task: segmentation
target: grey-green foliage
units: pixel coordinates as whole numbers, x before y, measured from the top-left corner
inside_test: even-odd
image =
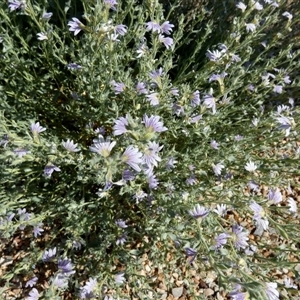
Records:
[[[221,22],[211,17],[223,12],[224,1],[211,12],[203,7],[193,22],[179,16],[173,32],[174,45],[168,50],[160,41],[158,34],[146,30],[146,22],[155,21],[160,24],[168,20],[167,14],[174,15],[179,8],[175,6],[171,12],[164,11],[157,1],[126,1],[118,3],[116,12],[100,1],[67,2],[65,7],[57,2],[43,3],[26,0],[26,10],[9,11],[6,4],[1,5],[1,72],[0,76],[1,136],[7,134],[9,139],[2,137],[0,153],[1,228],[6,244],[14,233],[21,234],[20,225],[24,225],[30,237],[29,258],[14,265],[2,279],[9,280],[16,274],[32,275],[32,265],[44,266],[41,258],[44,250],[56,247],[60,250],[59,256],[71,258],[77,268],[67,287],[75,296],[87,278],[97,278],[98,284],[95,294],[101,294],[104,285],[120,292],[120,286],[115,283],[112,275],[124,270],[132,293],[144,298],[152,288],[150,275],[142,276],[143,255],[148,254],[154,269],[162,265],[170,253],[175,257],[165,264],[165,275],[186,263],[185,247],[193,247],[198,251],[197,264],[203,270],[213,268],[218,275],[218,280],[229,292],[238,279],[247,291],[258,297],[263,293],[263,283],[279,261],[269,259],[266,264],[259,251],[254,264],[252,257],[235,248],[231,227],[254,215],[248,205],[254,200],[264,207],[271,228],[286,242],[297,242],[297,236],[289,227],[296,224],[286,202],[275,205],[264,195],[248,191],[247,184],[251,179],[264,186],[285,188],[293,182],[293,175],[300,173],[294,164],[299,155],[296,142],[297,138],[299,110],[289,98],[293,97],[296,105],[298,83],[299,51],[294,43],[285,45],[283,37],[294,28],[298,17],[288,20],[280,11],[268,5],[261,11],[250,8],[244,13],[228,1],[229,22],[225,33],[220,30]],[[159,181],[157,188],[150,188],[148,170],[140,163],[142,169],[131,182],[122,180],[126,157],[122,156],[127,147],[133,145],[140,153],[147,154],[149,141],[164,147],[158,152],[157,166],[151,166]],[[91,152],[88,147],[102,139],[98,134],[102,130],[117,143],[107,156]],[[159,116],[167,130],[157,133],[147,131],[142,121],[145,114]],[[198,202],[212,210],[200,224],[187,213]],[[136,88],[138,82],[144,82],[149,94],[157,93],[159,105],[152,105],[144,94],[138,94]],[[226,231],[231,238],[220,252],[213,248],[215,235]],[[113,136],[116,119],[126,116],[128,122],[126,134]],[[230,213],[224,218],[213,212],[217,204],[226,204],[229,210],[240,216],[233,218]],[[82,29],[76,37],[67,24],[73,17],[80,18]],[[51,287],[43,293],[48,300],[63,293],[52,282]],[[81,152],[68,152],[61,144],[68,139],[74,140]],[[42,222],[44,243],[30,235],[33,228]],[[38,121],[47,129],[37,135],[30,131],[30,125]],[[124,24],[129,28],[125,35],[113,36],[116,25]],[[25,222],[17,211],[25,207],[33,216]],[[264,237],[254,243],[260,251],[268,245],[268,239]],[[221,57],[215,60],[205,56],[209,50],[221,52]],[[245,166],[251,160],[259,168],[253,173],[246,171]],[[124,92],[115,92],[112,81],[125,84]],[[257,20],[255,32],[247,32],[245,24]],[[43,176],[44,168],[54,166],[58,168],[49,176]],[[114,223],[119,219],[126,221],[128,228],[122,229]],[[42,19],[43,13],[52,10],[54,16],[49,20]],[[177,161],[173,170],[166,167],[170,157]],[[117,245],[117,241],[125,232],[127,239],[124,245]],[[28,153],[21,157],[15,153],[16,149],[25,149]],[[282,264],[291,267],[287,256],[282,255]],[[144,43],[145,54],[139,58],[137,52]],[[283,243],[273,250],[278,256],[282,251]],[[213,169],[219,164],[224,166],[219,175]],[[38,41],[38,33],[46,33],[47,39]],[[218,150],[210,145],[214,139],[220,145]],[[184,54],[186,42],[193,49]],[[198,90],[201,100],[193,105]],[[278,86],[283,87],[281,94],[273,90]],[[287,104],[278,112],[277,104]],[[137,198],[144,194],[148,196],[139,202]],[[162,74],[154,76],[153,72],[161,69]],[[291,224],[283,224],[289,215]],[[280,117],[285,117],[287,124],[282,124]],[[70,68],[70,63],[82,66]],[[79,242],[82,249],[73,248]],[[52,265],[57,269],[57,259]],[[296,251],[289,245],[289,252]],[[277,36],[271,29],[277,28]],[[267,45],[261,45],[267,38]],[[238,141],[238,134],[244,138]],[[210,78],[214,73],[217,79]]]

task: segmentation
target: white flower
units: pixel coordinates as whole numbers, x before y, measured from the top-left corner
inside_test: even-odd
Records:
[[[48,38],[46,34],[42,32],[37,34],[38,38],[37,39],[42,41],[43,40],[47,40]]]
[[[296,201],[292,198],[290,196],[287,200],[287,201],[289,205],[289,211],[294,214],[297,214],[297,210],[298,210]]]
[[[293,15],[288,12],[285,12],[281,15],[285,17],[287,17],[290,21],[293,17]]]
[[[244,24],[246,25],[246,31],[248,32],[252,31],[250,32],[254,32],[256,29],[256,25],[252,23],[248,23]]]
[[[279,292],[277,290],[277,283],[271,282],[267,283],[266,284],[266,290],[265,292],[268,300],[279,300]]]
[[[218,204],[216,207],[216,209],[212,210],[220,216],[222,217],[226,214],[227,210],[227,205],[225,204]]]
[[[263,10],[263,7],[259,2],[255,2],[254,7],[256,10]]]
[[[222,170],[225,166],[220,163],[216,164],[218,165],[214,165],[213,163],[212,167],[214,172],[216,176],[221,175],[221,172]]]
[[[251,161],[250,161],[245,165],[245,169],[250,172],[254,172],[257,168],[257,166]]]
[[[243,3],[243,2],[239,2],[236,6],[238,8],[242,10],[243,13],[246,9],[247,7],[248,6]]]
[[[94,144],[88,148],[91,150],[91,151],[97,153],[106,158],[107,157],[111,154],[110,153],[115,145],[116,145],[116,141],[110,142],[110,137],[107,137],[105,141],[104,137],[101,134],[100,136],[99,134],[98,139],[94,139]]]
[[[68,139],[65,143],[65,141],[62,141],[62,144],[65,149],[70,152],[77,152],[81,150],[77,148],[77,145],[79,144],[74,144],[73,140]]]

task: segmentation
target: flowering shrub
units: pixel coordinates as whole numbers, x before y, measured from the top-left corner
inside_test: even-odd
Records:
[[[297,248],[299,227],[296,177],[299,173],[297,162],[300,152],[298,137],[299,124],[298,87],[299,50],[296,43],[286,44],[281,41],[292,32],[299,19],[277,1],[243,2],[228,6],[232,19],[226,34],[210,40],[215,23],[208,23],[192,50],[192,57],[180,57],[192,25],[181,16],[173,24],[157,1],[122,1],[107,0],[68,2],[63,6],[57,1],[42,5],[29,0],[11,0],[1,5],[1,112],[0,129],[1,195],[0,228],[3,255],[14,255],[1,278],[2,294],[6,294],[17,281],[22,286],[21,296],[30,299],[62,299],[68,295],[75,299],[157,299],[159,293],[153,284],[163,280],[156,277],[163,275],[167,291],[177,295],[170,274],[177,269],[188,297],[201,297],[193,282],[193,270],[214,271],[219,290],[212,297],[230,297],[234,299],[278,299],[294,293],[299,272]],[[277,277],[283,269],[289,277]],[[169,16],[177,12],[175,6],[170,8]],[[197,17],[208,17],[203,9]]]

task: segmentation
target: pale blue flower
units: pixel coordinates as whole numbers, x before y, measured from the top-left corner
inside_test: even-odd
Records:
[[[293,198],[289,197],[287,198],[287,202],[289,205],[289,210],[292,214],[297,215],[298,208],[297,205],[296,201]]]
[[[67,139],[66,143],[65,141],[62,141],[62,144],[65,149],[70,152],[77,152],[81,150],[77,148],[77,145],[79,144],[74,144],[73,140]]]
[[[169,35],[172,33],[170,32],[174,30],[172,29],[174,26],[172,23],[171,25],[169,21],[165,21],[160,27],[160,31],[165,34]]]
[[[281,94],[283,91],[283,86],[281,85],[274,85],[273,92],[278,93],[276,94]]]
[[[120,119],[115,120],[115,125],[113,127],[114,131],[113,133],[115,136],[124,134],[125,133],[129,130],[126,129],[126,126],[128,126],[128,118],[126,115],[126,118],[122,117],[118,118]]]
[[[219,148],[219,143],[218,143],[214,140],[212,140],[210,144],[210,146],[214,149],[218,150]]]
[[[147,91],[145,83],[141,82],[138,82],[136,86],[137,93],[140,95],[141,94],[146,94],[148,93],[148,89]]]
[[[97,153],[106,158],[107,157],[111,154],[110,153],[115,146],[116,145],[116,141],[111,142],[110,139],[110,137],[108,137],[107,136],[106,141],[102,135],[99,135],[98,139],[94,139],[94,144],[88,148],[91,150],[91,151]]]
[[[16,149],[15,148],[14,152],[17,156],[18,155],[19,158],[21,158],[28,153],[30,153],[30,151],[25,149],[18,149],[20,148]]]
[[[25,287],[25,288],[30,287],[32,287],[37,283],[38,279],[35,275],[34,277],[33,277],[29,280],[26,282]]]
[[[131,145],[127,147],[125,151],[121,157],[121,161],[127,164],[132,167],[132,168],[138,172],[142,171],[141,170],[141,167],[140,169],[139,165],[142,161],[141,157],[143,156],[141,152],[136,148],[133,146]]]
[[[82,66],[76,63],[69,63],[67,66],[68,69],[71,70],[78,70],[82,69]]]
[[[224,167],[225,169],[225,166],[223,164],[219,163],[216,165],[212,164],[212,167],[215,174],[217,176],[221,175],[221,172]]]
[[[64,290],[63,289],[67,288],[68,284],[68,281],[69,279],[66,275],[59,273],[53,278],[52,277],[52,282],[55,287],[59,289],[60,289]]]
[[[122,24],[115,26],[114,29],[115,34],[118,35],[124,36],[127,32],[127,26]]]
[[[120,283],[121,284],[125,282],[126,280],[124,276],[124,273],[119,273],[115,275],[115,281],[116,283]]]
[[[193,217],[197,219],[200,218],[205,218],[209,213],[211,211],[203,206],[198,205],[200,204],[196,204],[196,205],[193,209],[188,211],[189,214]]]
[[[115,94],[119,94],[123,92],[124,92],[125,88],[125,84],[121,82],[117,82],[113,80],[112,82],[111,80],[110,84],[113,86],[115,93]]]
[[[43,254],[42,259],[45,262],[47,262],[53,259],[56,255],[57,250],[55,246],[53,249],[45,250]]]
[[[159,184],[159,183],[158,179],[157,179],[155,174],[152,171],[148,176],[148,184],[150,189],[155,189],[153,190],[157,189],[157,188]]]
[[[171,47],[173,44],[174,43],[172,38],[163,36],[162,34],[159,34],[159,41],[164,44],[164,45],[167,49],[171,48]]]
[[[216,62],[220,61],[224,54],[224,51],[213,50],[214,51],[207,50],[206,56],[208,57],[210,61],[212,61]]]
[[[150,167],[153,166],[158,166],[158,162],[162,161],[161,160],[161,159],[157,154],[163,147],[164,146],[159,146],[159,144],[155,142],[149,142],[146,149],[145,150],[142,157],[143,163],[144,163]]]
[[[27,300],[38,300],[40,296],[38,290],[35,288],[33,288],[29,293],[28,298],[27,296]]]
[[[232,230],[232,236],[233,242],[237,250],[244,249],[248,246],[248,241],[247,243],[248,239],[249,241],[248,234],[244,229],[243,227],[236,224],[237,225],[233,225]]]
[[[269,282],[267,283],[266,284],[265,293],[268,300],[279,300],[280,295],[277,289],[277,283],[273,282]]]
[[[75,270],[73,270],[74,267],[70,259],[66,258],[62,259],[59,259],[58,262],[58,268],[61,273],[62,274],[67,276],[71,275],[75,273]]]
[[[104,0],[104,3],[109,9],[116,10],[116,7],[114,6],[118,5],[117,1],[115,0]]]
[[[42,231],[43,233],[44,231],[45,230],[41,227],[43,224],[44,223],[40,223],[36,225],[33,227],[33,229],[34,237],[37,238],[37,236],[40,236]]]
[[[42,127],[39,122],[35,123],[32,123],[30,127],[31,128],[31,132],[35,135],[37,135],[37,134],[42,132],[46,130],[46,128]]]
[[[282,202],[283,198],[281,193],[279,189],[277,187],[276,189],[272,188],[269,191],[268,196],[268,200],[274,203],[274,204],[278,204],[278,203]]]
[[[116,241],[116,245],[122,245],[126,242],[127,238],[127,233],[122,234],[120,237],[118,237]]]
[[[217,204],[216,208],[213,211],[219,215],[220,217],[224,217],[226,214],[228,209],[226,204]]]
[[[187,256],[191,258],[189,262],[191,265],[195,259],[197,255],[197,251],[195,249],[188,247],[187,247],[184,249]]]
[[[212,110],[212,114],[215,114],[216,112],[216,99],[210,94],[205,94],[203,97],[203,103],[207,108],[211,108]]]
[[[80,20],[74,17],[71,19],[74,21],[69,21],[68,24],[69,27],[70,25],[69,31],[74,32],[74,36],[76,36],[84,27],[84,26],[80,21]]]
[[[44,176],[50,178],[48,177],[52,177],[51,176],[54,171],[58,172],[61,171],[60,168],[52,164],[48,164],[50,165],[45,166],[44,171]]]
[[[90,299],[95,297],[94,293],[93,292],[97,285],[97,280],[92,278],[89,278],[89,279],[84,286],[80,288],[80,298],[83,299]]]
[[[46,13],[48,12],[44,13],[42,16],[42,19],[47,20],[48,20],[52,17],[53,13],[51,12]]]
[[[8,6],[11,12],[12,11],[20,9],[25,10],[26,6],[26,2],[23,0],[17,1],[19,0],[9,0],[8,2]]]
[[[191,99],[191,106],[194,107],[201,105],[200,104],[200,92],[197,90],[192,94]]]
[[[223,233],[219,234],[215,239],[214,249],[218,249],[224,246],[225,244],[226,246],[227,240],[229,236],[227,233]]]
[[[7,145],[9,141],[9,137],[8,134],[4,134],[2,140],[0,140],[0,146],[6,147],[6,145]]]
[[[167,130],[169,129],[164,126],[163,127],[163,122],[161,121],[159,116],[156,116],[152,115],[149,117],[145,114],[143,117],[143,122],[145,126],[147,131],[150,132],[163,132]]]
[[[161,28],[159,24],[160,23],[150,21],[146,23],[146,31],[152,31],[154,34],[155,32],[159,33],[161,32]]]
[[[123,229],[128,227],[125,222],[125,221],[121,219],[117,219],[119,220],[115,221],[115,224],[121,228],[123,228]]]
[[[155,106],[159,105],[159,100],[158,96],[159,94],[155,92],[156,93],[152,93],[148,95],[146,95],[147,99],[147,101],[149,101],[151,106]]]

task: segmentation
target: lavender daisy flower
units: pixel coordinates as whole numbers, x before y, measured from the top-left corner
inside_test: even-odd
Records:
[[[9,0],[8,2],[8,6],[11,12],[15,10],[22,9],[24,10],[26,8],[26,4],[24,0],[19,1],[17,0]]]
[[[197,183],[198,181],[194,174],[192,174],[188,179],[187,177],[186,184],[189,185],[193,185]]]
[[[114,29],[115,34],[118,35],[124,36],[127,32],[127,26],[122,24],[115,26]]]
[[[38,38],[36,39],[43,41],[43,40],[47,40],[48,38],[46,33],[40,32],[42,33],[37,33]]]
[[[154,92],[156,93],[152,93],[148,95],[146,95],[147,99],[147,101],[149,101],[151,106],[155,106],[159,105],[159,102],[158,93]]]
[[[28,298],[27,296],[27,300],[38,300],[40,296],[39,293],[36,288],[33,288],[29,293]]]
[[[35,275],[34,277],[33,277],[29,280],[26,282],[25,287],[25,288],[30,287],[32,287],[37,283],[38,279]]]
[[[93,292],[97,285],[97,280],[92,278],[89,278],[89,279],[84,286],[80,288],[80,298],[83,299],[90,299],[95,297],[95,294],[94,296]]]
[[[285,278],[284,279],[284,284],[286,288],[291,288],[296,289],[298,288],[296,284],[293,284],[292,280],[290,279],[292,278],[287,277]]]
[[[197,255],[197,251],[195,249],[188,247],[187,247],[184,249],[187,256],[191,258],[189,262],[191,265],[195,259]]]
[[[115,221],[115,224],[121,228],[123,228],[123,229],[128,227],[125,222],[126,221],[121,220],[123,219],[117,219],[119,220]]]
[[[55,246],[53,249],[46,250],[43,254],[42,259],[45,262],[47,262],[53,259],[56,255],[57,250]]]
[[[51,12],[46,13],[48,12],[44,13],[42,16],[42,19],[47,20],[48,20],[52,17],[53,13]]]
[[[231,292],[228,294],[232,299],[233,300],[248,300],[249,298],[249,294],[248,292],[244,292],[235,291]]]
[[[239,135],[237,135],[234,137],[236,141],[240,141],[243,140],[243,136]]]
[[[255,182],[251,180],[251,181],[248,182],[248,188],[252,191],[258,192],[259,190],[260,185]]]
[[[48,164],[50,165],[45,166],[44,171],[44,176],[48,178],[50,178],[52,174],[55,170],[57,172],[61,171],[60,168],[59,168],[56,166],[52,164]]]
[[[169,171],[173,169],[174,167],[175,169],[175,165],[177,162],[174,157],[170,157],[172,158],[169,158],[166,165],[166,169]]]
[[[69,31],[74,32],[74,36],[76,36],[84,27],[84,26],[80,21],[80,20],[74,17],[71,19],[74,21],[69,21],[67,25],[70,26]]]
[[[69,278],[65,275],[58,273],[60,274],[58,274],[53,278],[52,279],[52,283],[56,288],[61,289],[65,289],[68,285],[68,280]]]
[[[171,88],[170,93],[171,95],[175,96],[179,96],[179,90],[175,87],[173,88]]]
[[[197,89],[192,95],[191,100],[191,106],[194,107],[198,107],[196,106],[200,105],[200,93]]]
[[[250,160],[245,166],[245,169],[249,172],[253,172],[257,169],[257,165]]]
[[[124,273],[119,273],[114,276],[115,277],[115,281],[116,283],[120,283],[121,284],[125,282],[126,280],[124,276]]]
[[[148,89],[147,91],[145,83],[141,82],[138,82],[136,86],[137,93],[140,95],[142,94],[146,94],[148,93]]]
[[[157,179],[155,174],[151,172],[148,177],[148,184],[150,189],[155,189],[153,190],[157,189],[157,188],[159,184],[159,183],[158,179]]]
[[[278,93],[276,94],[281,94],[283,90],[283,86],[281,85],[274,85],[273,92]]]
[[[248,32],[252,31],[250,32],[254,32],[256,29],[256,25],[252,23],[248,23],[244,24],[246,25],[246,31]]]
[[[270,300],[279,300],[279,292],[277,290],[277,283],[272,282],[268,282],[267,284],[266,282],[266,287],[265,291],[267,299]]]
[[[283,198],[282,200],[282,195],[279,189],[278,188],[274,189],[272,187],[269,191],[268,196],[268,200],[274,202],[272,203],[277,204],[281,202],[282,202]]]
[[[221,172],[224,167],[225,169],[225,166],[223,164],[219,163],[216,165],[213,164],[212,167],[215,174],[217,176],[221,175]]]
[[[110,153],[115,145],[116,145],[116,141],[111,142],[110,139],[110,137],[107,137],[105,141],[104,137],[101,135],[100,135],[97,137],[99,138],[94,140],[94,144],[93,145],[89,147],[90,151],[94,152],[99,154],[105,158],[111,155],[110,154]]]
[[[193,217],[197,219],[200,218],[204,218],[209,214],[210,210],[205,208],[204,206],[199,206],[201,205],[197,204],[196,205],[193,209],[188,211],[189,214]]]
[[[159,41],[164,44],[164,45],[168,50],[173,44],[173,39],[169,37],[165,37],[161,34],[159,34]]]
[[[222,233],[218,235],[215,239],[214,249],[218,249],[222,247],[227,243],[227,239],[229,235],[226,233]]]
[[[277,117],[276,120],[278,121],[279,125],[278,129],[281,130],[282,130],[282,129],[286,131],[285,136],[288,136],[290,133],[290,131],[294,122],[293,118],[290,118],[290,119],[284,116],[279,116],[281,117]]]
[[[219,148],[219,143],[218,143],[214,140],[212,140],[210,144],[210,146],[214,149],[218,150]]]
[[[254,201],[252,201],[249,207],[250,207],[251,211],[252,209],[254,213],[253,220],[257,221],[256,222],[256,229],[254,233],[255,235],[259,235],[260,236],[263,234],[264,230],[267,230],[269,225],[269,221],[265,218],[265,212],[262,207],[257,203]]]
[[[76,63],[69,63],[67,66],[68,69],[71,70],[78,70],[82,69],[82,66]]]
[[[72,243],[72,249],[76,250],[80,250],[82,246],[83,245],[81,241],[77,240],[73,240]]]
[[[195,115],[197,116],[192,116],[190,119],[190,123],[194,124],[192,123],[198,123],[200,119],[201,120],[202,119],[202,115]]]
[[[205,95],[204,95],[203,99],[203,103],[207,108],[211,108],[212,110],[212,114],[215,114],[216,112],[216,100],[212,95],[208,94],[207,94]]]
[[[42,132],[46,130],[46,128],[42,127],[39,122],[35,123],[32,123],[30,127],[31,128],[31,132],[35,135],[37,135],[37,134]]]
[[[36,237],[41,235],[41,231],[42,232],[45,230],[41,227],[43,224],[44,223],[40,223],[36,225],[33,227],[33,229],[34,237],[36,238],[38,238]]]
[[[123,171],[122,178],[123,180],[127,181],[131,181],[135,179],[136,175],[134,172],[128,169],[126,169]]]
[[[133,197],[134,200],[135,198],[136,202],[137,203],[138,203],[142,201],[142,200],[148,196],[148,194],[141,190],[140,190],[138,191],[137,191]]]
[[[74,144],[73,140],[67,139],[66,143],[65,141],[62,141],[62,144],[65,149],[70,152],[77,152],[81,150],[77,148],[77,145],[79,144]]]
[[[9,136],[6,134],[4,134],[2,140],[0,140],[0,146],[6,147],[7,143],[8,145],[9,140]]]
[[[118,237],[116,241],[116,245],[122,245],[126,242],[127,238],[127,233],[123,233],[122,235]]]
[[[71,275],[75,273],[75,270],[73,270],[74,266],[72,264],[71,260],[67,258],[63,258],[65,259],[59,259],[58,262],[58,268],[61,273],[62,274],[67,276]]]
[[[112,82],[111,80],[110,84],[113,86],[115,93],[115,94],[119,94],[123,92],[124,92],[125,88],[125,84],[120,82],[117,82],[113,80]]]
[[[119,135],[121,135],[127,132],[126,126],[128,126],[128,116],[125,117],[127,118],[121,117],[119,119],[115,120],[115,125],[113,126],[114,132],[113,134],[116,136]]]
[[[172,23],[171,25],[169,21],[165,21],[160,27],[161,32],[166,34],[169,35],[172,33],[170,32],[174,30],[172,29],[174,26]]]
[[[20,148],[16,149],[15,148],[14,152],[17,156],[18,155],[19,158],[21,158],[28,153],[29,153],[31,152],[25,149],[18,149]]]
[[[149,167],[156,166],[157,168],[159,161],[160,163],[161,159],[157,154],[163,147],[164,146],[159,146],[159,144],[155,142],[149,142],[147,147],[144,152],[142,159],[143,163],[144,163]]]
[[[161,76],[164,75],[163,68],[160,67],[158,70],[151,71],[149,74],[149,75],[156,83],[160,81],[161,80]]]
[[[224,79],[226,75],[227,77],[228,73],[224,72],[220,74],[213,74],[209,77],[209,81],[210,83],[214,81],[219,81]]]
[[[115,0],[104,0],[104,3],[109,9],[116,10],[116,7],[114,6],[118,5],[117,1]]]
[[[143,156],[142,152],[141,154],[138,149],[131,145],[127,147],[125,151],[121,157],[121,161],[127,164],[132,167],[132,168],[138,172],[142,171],[141,170],[141,168],[137,165],[140,164],[142,161],[141,157]]]
[[[154,22],[150,21],[146,23],[146,31],[152,31],[154,34],[155,32],[160,33],[161,31],[161,26],[156,22]]]
[[[213,50],[213,51],[208,50],[206,53],[206,57],[208,57],[210,61],[212,61],[216,62],[220,61],[224,54],[224,51]]]
[[[247,241],[249,240],[247,232],[243,231],[244,229],[243,227],[236,224],[232,228],[232,236],[233,242],[237,250],[244,249],[248,246],[248,242]]]
[[[160,118],[161,117],[152,115],[149,117],[145,114],[143,117],[143,122],[146,128],[146,131],[150,133],[159,132],[159,133],[167,130],[169,129],[163,126],[163,122],[160,121]]]

